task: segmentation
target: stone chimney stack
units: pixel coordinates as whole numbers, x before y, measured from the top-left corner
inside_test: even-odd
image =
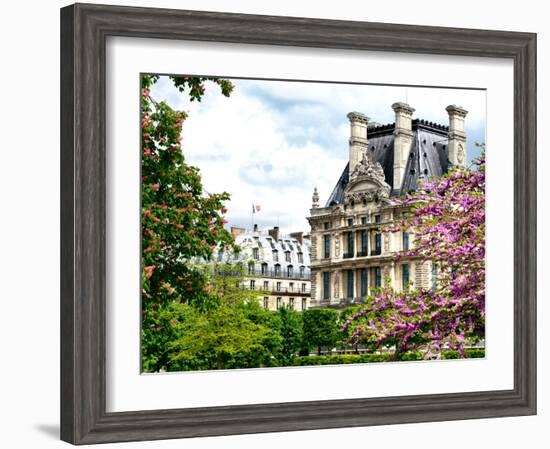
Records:
[[[447,110],[449,117],[448,148],[448,159],[451,165],[455,167],[465,167],[467,160],[466,147],[465,118],[469,111],[454,105],[450,105],[445,109]]]
[[[407,160],[410,151],[412,140],[412,114],[416,110],[404,102],[397,102],[392,105],[395,115],[394,146],[393,184],[393,189],[400,189],[404,177]]]
[[[363,114],[356,112],[351,112],[346,115],[350,122],[349,154],[349,172],[351,176],[358,163],[362,160],[363,154],[365,154],[368,147],[367,129],[369,118]]]
[[[230,231],[230,232],[233,237],[237,237],[246,233],[245,229],[241,227],[231,226]]]
[[[274,242],[278,241],[279,237],[279,228],[280,227],[276,226],[273,228],[268,230],[268,234],[276,241]]]

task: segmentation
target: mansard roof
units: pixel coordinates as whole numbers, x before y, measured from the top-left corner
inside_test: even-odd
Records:
[[[404,177],[401,186],[393,186],[394,140],[393,134],[395,127],[395,123],[368,128],[368,145],[367,156],[374,162],[379,162],[383,169],[386,183],[391,186],[391,196],[401,196],[417,188],[419,177],[428,178],[440,176],[448,171],[448,152],[447,145],[448,127],[424,120],[416,119],[411,122],[413,135]],[[343,203],[345,189],[349,181],[349,161],[345,167],[325,206],[328,207]]]

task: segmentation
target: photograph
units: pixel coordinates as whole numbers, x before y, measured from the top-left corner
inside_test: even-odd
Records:
[[[482,89],[236,78],[206,75],[142,73],[140,90],[141,172],[141,373],[288,367],[485,358],[485,177],[486,91]]]

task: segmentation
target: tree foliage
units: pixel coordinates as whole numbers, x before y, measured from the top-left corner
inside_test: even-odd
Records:
[[[302,318],[301,314],[283,305],[278,312],[278,317],[280,324],[281,348],[279,357],[281,365],[290,365],[292,359],[302,348],[303,331],[302,326]]]
[[[340,339],[340,335],[338,327],[338,319],[339,315],[337,310],[331,309],[310,309],[302,312],[303,328],[303,346],[308,349],[316,348],[319,355],[323,347],[331,349],[339,343]]]

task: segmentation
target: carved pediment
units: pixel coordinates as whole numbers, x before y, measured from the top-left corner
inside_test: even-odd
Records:
[[[382,166],[379,162],[374,162],[364,153],[361,161],[357,164],[353,171],[350,175],[350,183],[359,178],[370,179],[379,183],[385,183],[385,177]]]
[[[386,183],[383,169],[380,163],[371,161],[365,153],[362,159],[350,175],[350,179],[346,188],[344,203],[347,206],[353,206],[361,203],[365,204],[369,202],[376,202],[389,197],[391,187]]]

